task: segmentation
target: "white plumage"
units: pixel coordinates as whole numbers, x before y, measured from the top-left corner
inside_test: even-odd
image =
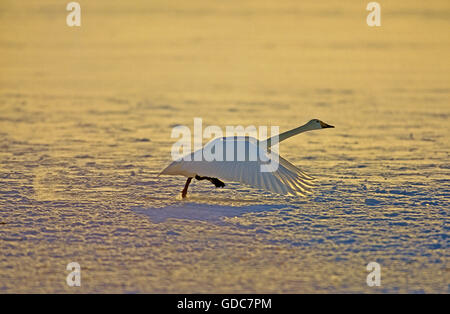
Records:
[[[185,197],[190,180],[195,177],[200,180],[208,179],[217,186],[223,186],[222,180],[241,183],[275,193],[286,195],[297,195],[304,196],[311,192],[313,178],[308,175],[273,151],[264,148],[274,146],[275,137],[262,141],[249,137],[240,136],[236,137],[225,137],[213,139],[202,148],[178,160],[174,161],[159,174],[164,175],[181,175],[189,178],[182,195]],[[314,118],[303,126],[283,133],[278,136],[278,142],[300,133],[311,130],[334,127]],[[263,166],[268,166],[271,161],[277,163],[276,170],[271,172],[263,171]],[[204,156],[209,153],[216,156],[215,161],[211,158],[206,160]],[[233,155],[232,161],[228,158],[227,151]],[[251,152],[257,153],[251,159]],[[230,144],[235,148],[230,151]],[[218,180],[222,185],[217,185]],[[245,148],[245,153],[241,150]]]

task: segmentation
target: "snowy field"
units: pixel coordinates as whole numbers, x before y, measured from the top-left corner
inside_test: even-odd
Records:
[[[388,3],[382,7],[382,27],[372,29],[366,25],[365,3],[358,1],[301,4],[297,1],[192,1],[153,1],[145,5],[140,1],[98,1],[82,4],[82,26],[76,29],[65,26],[66,8],[57,1],[46,0],[27,4],[2,0],[0,8],[0,293],[28,292],[135,293],[355,293],[449,293],[450,97],[450,5],[449,1]],[[177,125],[193,126],[193,117],[201,117],[205,125],[277,125],[282,133],[317,117],[337,128],[308,132],[281,143],[280,155],[317,179],[313,194],[305,198],[280,196],[234,183],[218,190],[205,181],[192,181],[187,200],[179,197],[186,179],[157,175],[171,160],[172,128]],[[381,264],[381,287],[366,286],[366,264],[373,261]],[[66,264],[77,261],[81,267],[81,287],[68,287]]]

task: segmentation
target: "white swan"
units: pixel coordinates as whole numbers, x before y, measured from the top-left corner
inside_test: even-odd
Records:
[[[189,158],[184,157],[171,163],[168,167],[161,171],[160,175],[181,175],[188,178],[182,193],[182,198],[186,197],[188,187],[191,181],[194,177],[198,180],[208,180],[217,187],[222,187],[226,185],[219,179],[235,182],[238,182],[279,194],[290,195],[298,195],[305,196],[306,193],[310,193],[313,178],[309,176],[292,164],[275,153],[264,147],[270,147],[276,144],[276,137],[260,141],[252,137],[238,136],[240,137],[223,137],[214,139],[208,143],[202,148],[190,154]],[[282,133],[278,136],[278,143],[295,135],[308,131],[325,128],[334,128],[334,127],[317,119],[313,119],[304,125],[286,132]],[[226,148],[230,143],[234,147],[240,148],[245,147],[246,152],[244,160],[237,158],[238,149],[233,150],[234,157],[232,161],[227,161],[225,157],[221,161],[216,159],[211,161],[206,160],[203,157],[206,151],[213,152],[217,147],[221,149],[220,155],[226,156]],[[278,167],[275,171],[269,172],[262,171],[262,166],[268,162],[266,160],[278,159]],[[259,160],[254,160],[248,157],[251,150],[258,152]]]

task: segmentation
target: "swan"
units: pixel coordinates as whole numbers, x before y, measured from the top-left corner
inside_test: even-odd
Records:
[[[285,195],[296,195],[305,196],[311,192],[313,178],[302,171],[269,148],[295,135],[308,131],[335,127],[317,119],[312,119],[306,124],[262,141],[258,140],[253,137],[245,136],[222,137],[213,139],[202,148],[184,157],[174,161],[161,171],[159,175],[179,175],[188,177],[181,194],[182,198],[186,197],[189,184],[191,183],[192,179],[209,181],[217,187],[224,187],[225,183],[221,180],[241,183],[275,193]],[[221,154],[226,155],[226,147],[230,144],[234,147],[242,148],[239,144],[243,144],[247,152],[253,150],[258,152],[261,160],[264,156],[265,161],[259,160],[250,160],[248,153],[243,161],[236,157],[232,161],[222,160],[206,160],[202,158],[206,151],[213,151],[217,148],[221,149]],[[277,167],[274,171],[263,171],[262,166],[272,159],[278,160]],[[238,149],[232,151],[235,157]]]

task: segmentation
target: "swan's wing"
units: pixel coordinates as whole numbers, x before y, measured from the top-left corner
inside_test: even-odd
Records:
[[[275,171],[269,172],[265,172],[262,166],[266,164],[259,160],[255,161],[216,161],[218,160],[209,161],[203,160],[195,161],[194,156],[199,153],[198,151],[191,154],[191,160],[179,160],[174,162],[161,172],[161,174],[173,174],[184,175],[188,177],[192,177],[196,175],[212,177],[227,181],[238,182],[254,187],[263,189],[275,193],[289,195],[300,195],[304,196],[308,193],[311,193],[312,183],[313,178],[309,176],[292,164],[280,156],[269,153],[270,158],[278,157],[278,166]]]

